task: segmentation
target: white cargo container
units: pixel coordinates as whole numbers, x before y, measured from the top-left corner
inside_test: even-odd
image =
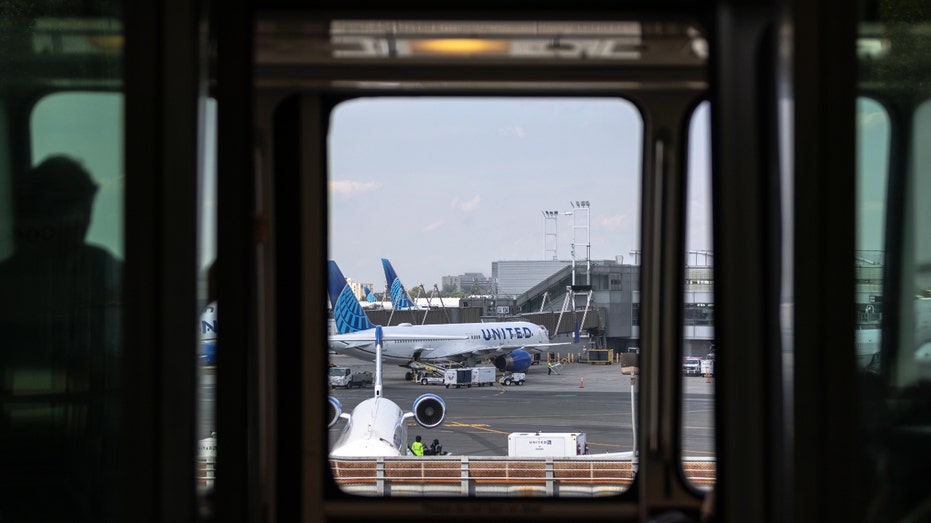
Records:
[[[481,386],[494,384],[497,370],[493,367],[476,367],[474,368],[465,368],[447,369],[444,376],[444,384],[448,389],[452,384],[457,388],[464,386],[471,387],[472,385]]]
[[[587,454],[588,448],[585,432],[561,433],[553,433],[536,432],[532,433],[511,433],[508,437],[508,457],[568,457]]]

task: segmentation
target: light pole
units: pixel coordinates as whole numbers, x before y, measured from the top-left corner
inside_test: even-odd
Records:
[[[572,234],[572,238],[570,246],[571,264],[571,284],[574,288],[576,282],[575,281],[575,275],[576,271],[575,268],[576,264],[575,251],[575,217],[573,212],[567,211],[568,212],[563,212],[563,214],[571,217],[570,227]]]
[[[544,259],[548,259],[557,260],[557,229],[557,216],[559,215],[559,211],[544,210],[542,213],[544,217]],[[547,258],[548,252],[552,252],[551,258]],[[552,227],[548,226],[552,222]],[[548,247],[552,244],[552,248]]]
[[[575,272],[575,257],[576,229],[584,229],[585,234],[584,245],[586,249],[585,253],[586,267],[586,284],[590,285],[591,256],[590,255],[591,246],[590,237],[590,202],[587,200],[578,200],[569,202],[573,209],[572,213],[573,219],[573,238],[572,242],[573,260],[573,285],[575,284],[574,280]],[[580,212],[585,212],[585,225],[577,225],[576,215]]]

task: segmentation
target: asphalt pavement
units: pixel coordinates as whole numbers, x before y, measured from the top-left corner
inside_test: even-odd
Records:
[[[447,406],[447,416],[442,426],[434,429],[424,429],[411,420],[408,425],[409,440],[419,433],[427,441],[438,438],[447,450],[457,455],[504,456],[508,455],[507,436],[513,432],[586,432],[590,454],[631,451],[634,439],[631,412],[631,378],[622,374],[620,364],[562,364],[557,372],[548,375],[546,364],[531,366],[524,385],[447,388],[441,385],[424,385],[404,380],[407,369],[395,366],[384,367],[384,396],[408,411],[419,394],[431,392],[443,398]],[[705,377],[684,377],[684,455],[710,457],[714,449],[713,378],[708,383]],[[373,389],[331,390],[348,412],[359,402],[372,396]],[[374,364],[340,355],[331,355],[331,363],[361,370],[374,370]],[[335,441],[344,424],[341,420],[330,431],[331,442]]]

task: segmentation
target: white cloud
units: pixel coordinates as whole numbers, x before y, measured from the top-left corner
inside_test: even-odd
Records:
[[[435,222],[434,222],[427,225],[422,228],[422,232],[430,232],[436,230],[445,225],[445,220],[440,220]]]
[[[608,230],[616,230],[636,223],[636,217],[632,217],[628,214],[621,213],[610,216],[602,217],[599,222],[601,226]]]
[[[502,128],[498,129],[499,136],[513,136],[519,138],[524,138],[527,133],[521,126],[517,125],[512,125]]]
[[[480,203],[481,199],[480,195],[475,195],[472,199],[465,201],[460,202],[458,197],[454,198],[450,204],[450,207],[466,212],[473,211],[479,208]]]
[[[380,189],[382,185],[376,182],[363,182],[348,180],[331,180],[329,183],[329,190],[333,195],[347,197],[351,197],[357,194],[362,193],[369,192]]]

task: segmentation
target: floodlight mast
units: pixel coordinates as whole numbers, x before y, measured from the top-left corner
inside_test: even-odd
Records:
[[[559,211],[545,210],[542,213],[544,217],[544,260],[550,259],[554,260],[558,260],[557,253],[558,242],[557,239],[557,219]],[[552,255],[548,256],[551,251]],[[553,226],[549,226],[551,222]]]
[[[571,246],[572,262],[572,285],[575,285],[575,272],[576,258],[575,251],[577,240],[576,232],[578,228],[584,230],[584,244],[585,248],[586,274],[586,285],[591,285],[591,276],[590,278],[591,264],[590,219],[590,201],[586,200],[569,201],[573,211],[563,213],[572,216],[572,242]],[[585,224],[581,225],[577,224],[576,215],[581,212],[585,212]]]

